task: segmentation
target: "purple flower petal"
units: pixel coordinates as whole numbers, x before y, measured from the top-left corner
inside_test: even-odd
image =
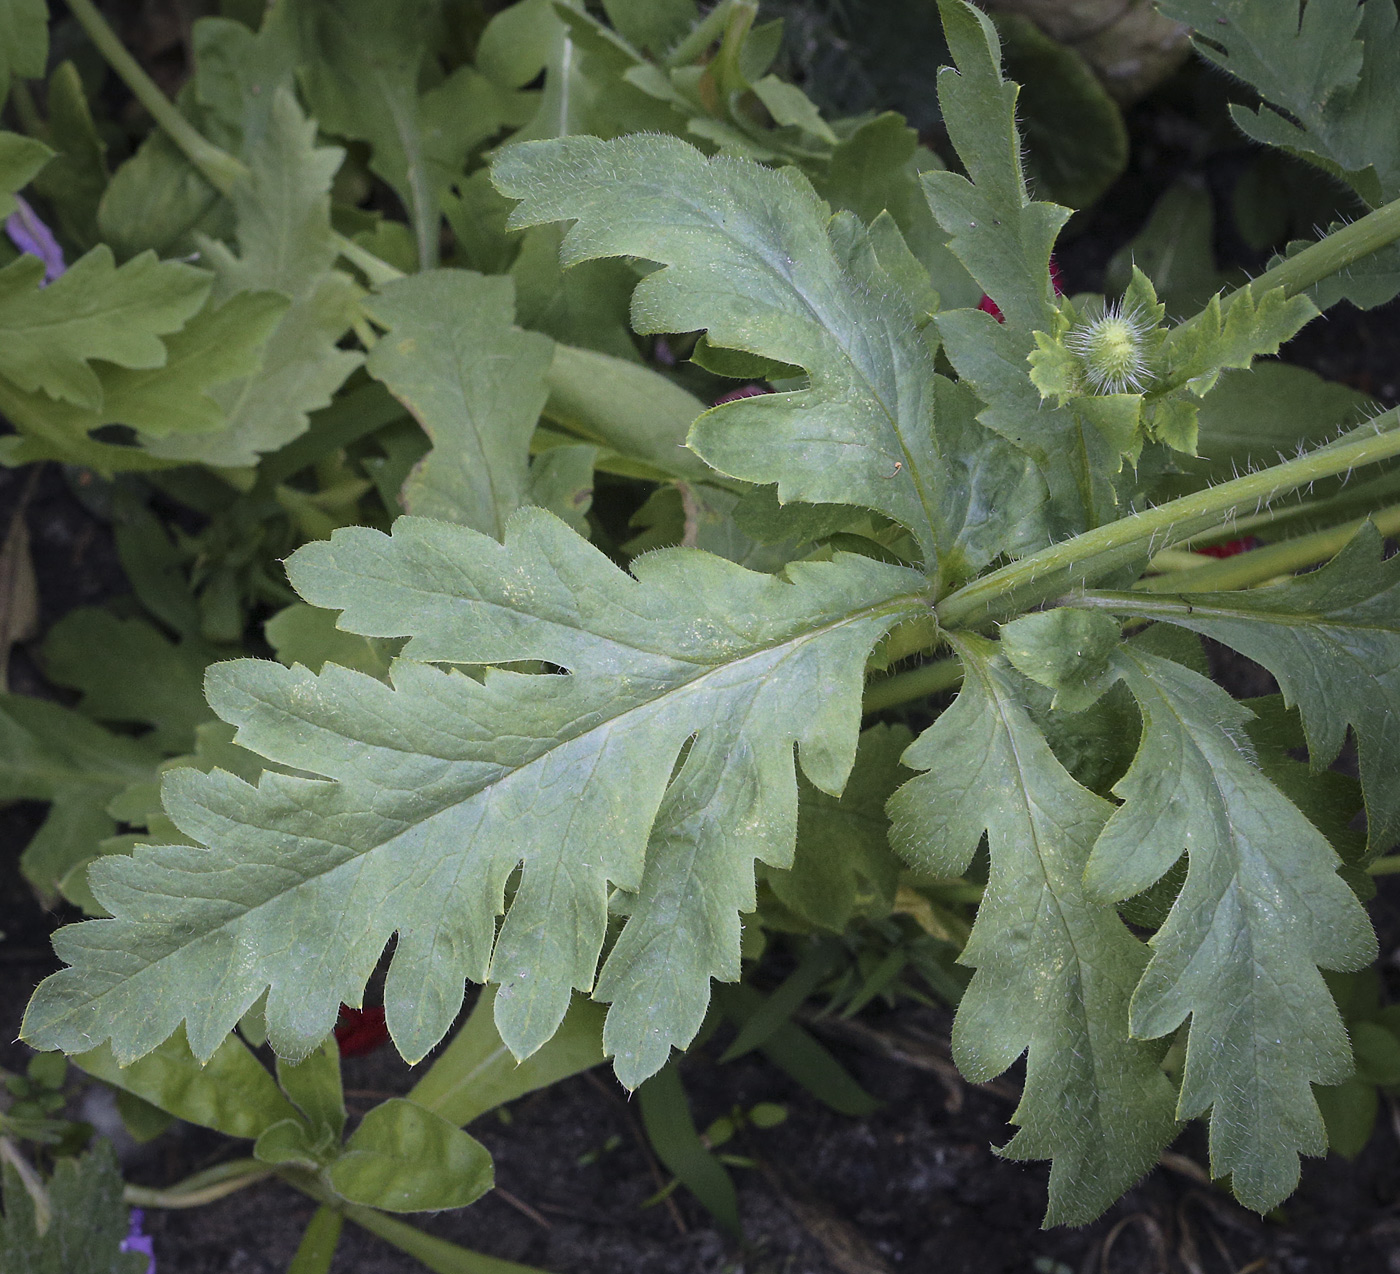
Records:
[[[144,1214],[141,1209],[132,1209],[130,1213],[130,1231],[128,1237],[121,1242],[120,1252],[137,1252],[147,1255],[149,1260],[146,1274],[156,1274],[156,1264],[154,1254],[154,1239],[142,1233]]]
[[[20,251],[40,258],[45,264],[45,283],[51,282],[63,274],[66,268],[61,248],[50,230],[23,198],[16,195],[17,209],[6,219],[4,228],[9,238]]]

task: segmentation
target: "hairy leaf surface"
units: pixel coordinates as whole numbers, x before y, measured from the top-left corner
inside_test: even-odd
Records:
[[[1230,1174],[1237,1198],[1262,1213],[1278,1205],[1298,1184],[1298,1154],[1325,1154],[1327,1137],[1309,1084],[1337,1084],[1349,1075],[1352,1061],[1340,1018],[1316,966],[1356,969],[1375,956],[1375,940],[1360,902],[1336,873],[1338,857],[1324,838],[1258,768],[1244,728],[1250,714],[1212,682],[1187,668],[1130,647],[1121,647],[1113,664],[1136,698],[1144,721],[1138,758],[1115,790],[1124,800],[1100,835],[1084,877],[1089,888],[1104,899],[1120,900],[1148,888],[1186,852],[1189,862],[1185,884],[1165,923],[1152,940],[1154,955],[1132,1000],[1132,1030],[1142,1038],[1167,1035],[1191,1017],[1178,1114],[1183,1120],[1211,1111],[1210,1147],[1214,1175]]]
[[[1158,1067],[1159,1048],[1128,1038],[1128,1002],[1148,956],[1114,911],[1087,898],[1081,874],[1110,811],[1109,803],[1077,784],[1061,766],[1027,714],[1016,674],[985,638],[959,637],[954,641],[966,673],[958,699],[905,754],[904,764],[927,772],[905,784],[889,802],[893,842],[911,863],[941,875],[956,876],[966,870],[985,830],[992,858],[988,887],[962,961],[977,970],[959,1008],[952,1039],[958,1068],[973,1082],[992,1079],[1028,1051],[1025,1089],[1013,1119],[1021,1129],[1002,1152],[1013,1158],[1052,1158],[1047,1224],[1081,1224],[1095,1217],[1151,1166],[1174,1131],[1172,1090]]]
[[[341,626],[366,635],[410,635],[391,686],[329,664],[320,675],[255,660],[222,665],[209,677],[210,700],[246,748],[318,778],[265,773],[256,789],[224,773],[175,770],[167,777],[166,806],[177,827],[209,849],[169,846],[99,863],[89,873],[94,893],[116,918],[62,931],[57,948],[71,965],[38,991],[26,1023],[29,1037],[80,1050],[109,1038],[119,1060],[144,1055],[185,1020],[192,1050],[206,1057],[266,987],[268,1033],[281,1054],[302,1057],[329,1032],[341,1001],[356,1002],[391,933],[399,937],[385,992],[389,1028],[405,1057],[423,1057],[457,1016],[465,977],[501,983],[495,1012],[503,1040],[524,1057],[554,1033],[574,988],[591,989],[606,924],[610,884],[632,894],[629,918],[599,980],[612,1002],[607,1041],[623,1079],[636,1084],[700,1026],[711,976],[738,977],[739,911],[754,907],[752,861],[790,863],[796,823],[795,742],[807,777],[823,791],[839,793],[855,757],[864,656],[887,627],[921,609],[928,582],[919,574],[854,556],[792,566],[790,583],[693,551],[661,551],[638,560],[633,580],[549,514],[526,508],[510,523],[505,546],[470,529],[424,519],[399,519],[392,537],[357,527],[299,551],[290,572],[307,601],[343,611]],[[489,670],[482,681],[412,660],[483,664],[534,659],[571,670],[567,676]],[[524,864],[499,937],[494,930],[509,878]]]
[[[606,142],[580,136],[526,144],[503,151],[492,172],[501,191],[522,201],[510,220],[515,227],[573,219],[561,249],[566,263],[627,254],[663,263],[638,286],[633,302],[633,324],[641,332],[707,331],[712,344],[805,368],[811,381],[808,389],[729,402],[704,415],[691,431],[690,444],[719,471],[751,481],[778,484],[780,499],[857,504],[879,510],[909,528],[930,561],[954,535],[941,506],[932,354],[917,332],[907,302],[870,253],[844,255],[828,232],[829,210],[799,173],[721,157],[710,159],[676,138],[633,136]],[[856,247],[865,240],[853,218],[838,219],[846,243]]]

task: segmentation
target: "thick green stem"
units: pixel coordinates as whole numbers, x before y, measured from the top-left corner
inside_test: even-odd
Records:
[[[1358,518],[1328,529],[1301,536],[1201,566],[1145,578],[1134,585],[1135,590],[1154,593],[1173,593],[1237,589],[1250,587],[1328,559],[1340,551],[1368,519]],[[1384,537],[1400,532],[1400,505],[1371,514],[1369,518]]]
[[[1381,432],[1382,423],[1395,425],[1395,411],[1376,419],[1360,438],[1355,434],[1298,458],[1096,528],[981,577],[939,602],[935,617],[944,629],[975,628],[1027,611],[1088,582],[1127,567],[1140,566],[1144,557],[1194,536],[1245,509],[1257,509],[1282,494],[1320,479],[1400,455],[1400,428]]]
[[[926,697],[955,687],[962,680],[962,665],[955,657],[940,660],[872,682],[866,689],[863,701],[863,711],[868,714]]]
[[[1394,854],[1379,859],[1370,864],[1366,870],[1373,875],[1379,875],[1400,874],[1400,854]]]
[[[1343,227],[1258,276],[1248,286],[1256,298],[1275,288],[1282,287],[1289,296],[1295,295],[1400,239],[1400,199],[1386,204],[1347,226]],[[1245,289],[1240,289],[1222,299],[1222,307],[1228,307]]]
[[[219,192],[227,196],[239,181],[247,178],[248,170],[240,161],[203,137],[166,97],[126,49],[91,0],[70,0],[68,8],[106,61],[151,115],[160,127]]]

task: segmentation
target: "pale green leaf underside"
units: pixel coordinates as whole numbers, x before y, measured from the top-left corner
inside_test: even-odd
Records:
[[[92,889],[116,918],[62,930],[56,948],[70,965],[37,991],[24,1030],[37,1044],[81,1052],[108,1038],[121,1060],[143,1055],[185,1021],[193,1052],[206,1057],[266,987],[269,1037],[282,1055],[302,1057],[331,1030],[340,1001],[357,1002],[389,936],[399,935],[385,990],[389,1028],[406,1058],[422,1058],[456,1018],[466,978],[500,982],[495,1015],[503,1039],[522,1057],[550,1038],[575,988],[592,989],[613,885],[631,893],[630,917],[601,972],[597,994],[612,1001],[606,1036],[621,1077],[636,1084],[695,1034],[707,1003],[709,978],[738,976],[739,910],[753,908],[753,858],[781,867],[791,860],[796,820],[795,743],[807,778],[827,792],[839,792],[855,757],[864,657],[884,630],[923,608],[927,581],[918,573],[856,557],[791,567],[792,583],[688,549],[640,557],[633,580],[548,513],[526,508],[510,524],[505,545],[461,526],[401,518],[392,537],[356,527],[302,549],[290,562],[293,581],[311,603],[342,610],[342,627],[368,635],[412,636],[388,684],[329,664],[320,675],[247,659],[214,669],[209,699],[246,748],[321,779],[266,773],[255,789],[227,774],[177,770],[166,778],[166,809],[178,827],[205,847],[152,847],[92,869]],[[541,659],[572,675],[527,675],[492,669],[481,680],[412,659],[479,664]],[[524,865],[498,937],[506,883]]]
[[[885,513],[911,530],[930,560],[947,536],[940,501],[932,353],[916,329],[907,301],[874,259],[864,229],[843,220],[840,252],[829,233],[830,211],[796,169],[769,170],[751,161],[711,157],[674,138],[640,135],[605,141],[581,136],[524,144],[501,153],[492,175],[501,191],[522,201],[511,217],[516,227],[573,219],[561,249],[566,264],[613,256],[635,256],[663,264],[636,289],[633,323],[642,332],[707,331],[712,344],[803,367],[810,375],[809,389],[728,403],[700,418],[689,440],[702,457],[723,473],[761,483],[778,482],[780,499],[861,505]]]
[[[1360,902],[1335,872],[1339,860],[1327,841],[1258,769],[1244,730],[1249,712],[1198,672],[1124,646],[1114,657],[1114,668],[1132,690],[1143,717],[1142,743],[1135,763],[1114,791],[1124,799],[1096,843],[1085,878],[1090,889],[1106,900],[1126,898],[1150,886],[1185,853],[1190,857],[1186,882],[1166,922],[1152,940],[1154,953],[1132,1002],[1132,1032],[1143,1037],[1165,1036],[1192,1017],[1178,1114],[1187,1119],[1211,1110],[1211,1159],[1215,1175],[1231,1174],[1236,1197],[1262,1213],[1278,1205],[1298,1184],[1298,1153],[1323,1154],[1327,1140],[1309,1083],[1338,1084],[1351,1070],[1350,1052],[1339,1016],[1316,966],[1355,969],[1375,957],[1375,940]]]
[[[957,1013],[952,1044],[959,1069],[973,1082],[991,1079],[1028,1051],[1025,1089],[1013,1119],[1021,1128],[1003,1152],[1014,1158],[1052,1158],[1047,1224],[1081,1224],[1095,1218],[1152,1165],[1174,1131],[1172,1090],[1157,1065],[1160,1048],[1129,1039],[1128,1000],[1147,961],[1147,952],[1112,910],[1086,898],[1082,870],[1112,807],[1070,778],[1026,713],[1017,675],[985,639],[961,637],[955,642],[966,672],[960,696],[905,754],[904,764],[927,772],[909,782],[891,798],[892,842],[912,863],[943,876],[965,871],[985,829],[992,859],[989,882],[963,961],[977,970]]]

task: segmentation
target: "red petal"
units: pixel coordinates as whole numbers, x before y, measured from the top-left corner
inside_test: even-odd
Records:
[[[1201,554],[1220,559],[1227,558],[1250,550],[1258,546],[1258,541],[1253,537],[1246,537],[1199,549]]]
[[[381,1006],[357,1009],[342,1005],[334,1034],[342,1057],[362,1056],[372,1052],[387,1041],[389,1037],[385,1020],[385,1009]]]

